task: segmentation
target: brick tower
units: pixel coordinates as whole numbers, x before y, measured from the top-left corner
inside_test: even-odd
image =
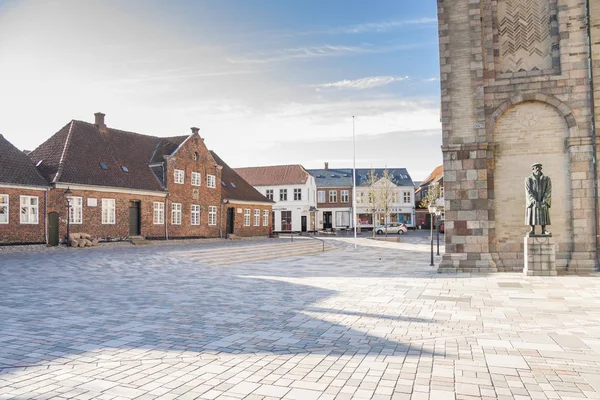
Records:
[[[600,132],[600,0],[438,0],[443,138],[446,251],[438,271],[490,272],[495,271],[520,271],[523,267],[523,237],[526,232],[524,178],[530,174],[532,162],[542,162],[544,173],[552,178],[553,188],[550,229],[557,244],[557,269],[574,273],[584,273],[594,270],[597,264],[598,202],[597,136]]]

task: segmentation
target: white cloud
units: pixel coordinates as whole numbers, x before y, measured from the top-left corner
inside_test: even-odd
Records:
[[[328,45],[297,47],[265,52],[260,52],[252,53],[244,57],[232,58],[227,59],[231,63],[262,64],[297,59],[333,56],[340,56],[354,54],[377,53],[385,53],[416,48],[429,43],[421,43],[419,44],[411,44],[395,45],[377,46],[370,44],[365,44],[358,46]]]
[[[390,84],[394,82],[398,82],[403,81],[410,78],[407,76],[402,77],[384,76],[376,76],[374,77],[369,77],[352,80],[344,80],[335,82],[316,85],[312,85],[317,88],[317,90],[329,88],[338,89],[353,89],[362,90],[371,88],[384,86]]]
[[[386,32],[401,28],[408,26],[423,25],[428,25],[437,26],[437,18],[424,17],[410,20],[396,20],[367,23],[341,27],[338,27],[327,29],[306,31],[295,34],[296,35],[330,34],[355,34],[373,32]]]

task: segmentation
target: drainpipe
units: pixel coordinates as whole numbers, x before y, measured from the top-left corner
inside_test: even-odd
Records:
[[[49,244],[48,240],[47,211],[47,202],[48,194],[48,190],[47,188],[44,192],[44,240],[46,244]]]
[[[590,0],[586,0],[587,33],[588,37],[588,69],[589,73],[590,95],[592,142],[592,154],[593,174],[594,196],[594,234],[596,239],[595,242],[595,267],[597,270],[600,266],[598,248],[600,244],[600,238],[598,232],[599,215],[598,212],[598,183],[597,160],[596,154],[597,149],[596,142],[596,130],[594,88],[593,62],[592,57],[591,13]]]
[[[168,211],[167,213],[168,207],[168,201],[169,193],[166,194],[164,204],[165,204],[164,209],[164,220],[165,236],[165,240],[168,240],[168,217],[167,219]]]

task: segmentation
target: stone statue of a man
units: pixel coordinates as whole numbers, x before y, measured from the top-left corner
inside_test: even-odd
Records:
[[[535,225],[541,225],[541,235],[547,235],[551,234],[546,230],[546,226],[550,224],[550,217],[549,210],[551,206],[551,182],[550,178],[542,174],[542,164],[535,162],[532,166],[532,174],[525,179],[526,203],[526,224],[530,226],[529,234],[535,234]]]

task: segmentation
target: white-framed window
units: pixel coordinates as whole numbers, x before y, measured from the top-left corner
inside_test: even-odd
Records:
[[[185,174],[183,170],[174,169],[174,183],[179,184],[183,184],[184,182],[184,176]]]
[[[197,172],[192,172],[191,175],[191,182],[192,186],[201,186],[201,174]]]
[[[341,190],[340,194],[341,202],[344,203],[348,203],[349,201],[349,190]]]
[[[217,224],[217,207],[215,206],[209,206],[208,209],[209,209],[208,218],[208,225],[209,225],[213,226]]]
[[[294,191],[294,199],[295,201],[302,200],[302,189],[300,188],[295,188]]]
[[[263,226],[268,226],[269,224],[269,210],[263,210]]]
[[[397,192],[393,192],[392,191],[391,196],[392,203],[399,203],[399,193]]]
[[[258,209],[254,209],[254,226],[260,226],[260,210]]]
[[[244,226],[250,226],[250,218],[251,210],[249,209],[244,209]]]
[[[364,194],[363,192],[359,192],[355,195],[357,196],[356,200],[357,204],[361,204],[364,203]]]
[[[20,224],[38,224],[39,207],[38,196],[20,196]]]
[[[329,193],[329,203],[337,203],[337,190],[330,190]]]
[[[9,222],[9,195],[5,194],[0,194],[0,224],[8,224]]]
[[[211,188],[215,188],[216,186],[216,177],[213,175],[207,175],[207,187]]]
[[[175,225],[181,225],[182,217],[182,207],[181,203],[172,203],[172,224]]]
[[[319,190],[318,193],[318,203],[325,203],[326,201],[326,195],[325,191],[321,190]]]
[[[337,227],[341,227],[350,226],[350,212],[348,211],[337,211],[336,214],[336,225]]]
[[[274,193],[273,189],[266,189],[266,196],[269,200],[273,200],[274,194]]]
[[[191,225],[200,225],[200,205],[192,205],[191,208]]]
[[[102,199],[102,224],[116,224],[116,203],[115,199]]]
[[[154,202],[153,221],[154,224],[164,224],[164,203],[162,202]]]
[[[280,189],[279,191],[280,197],[280,201],[287,201],[287,189]]]
[[[403,192],[403,200],[405,204],[410,204],[411,202],[411,192],[407,191]]]
[[[69,211],[69,220],[70,224],[82,224],[83,204],[82,197],[68,197],[70,206]]]

